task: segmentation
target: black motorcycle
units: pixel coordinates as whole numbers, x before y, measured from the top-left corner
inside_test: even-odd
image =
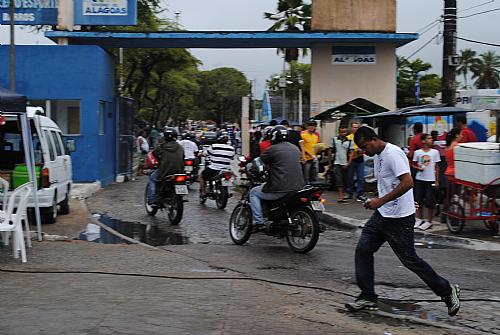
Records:
[[[154,217],[159,210],[165,210],[169,221],[173,225],[179,224],[183,216],[184,196],[188,194],[188,189],[186,183],[187,178],[186,174],[175,174],[167,176],[162,180],[157,180],[158,206],[152,206],[148,204],[149,183],[147,184],[144,196],[144,203],[147,214]]]
[[[204,204],[208,198],[214,200],[218,209],[223,209],[227,206],[228,199],[233,195],[229,193],[229,187],[232,183],[232,177],[233,175],[231,171],[220,171],[210,179],[205,181],[206,197],[200,197],[200,204]]]
[[[189,189],[191,185],[198,180],[198,167],[195,159],[185,159],[184,164],[184,171],[186,175],[187,179],[186,180],[186,185],[187,185]]]
[[[272,222],[270,226],[266,227],[265,234],[281,238],[285,237],[289,246],[294,252],[301,253],[306,253],[312,250],[315,246],[318,240],[322,228],[321,227],[316,213],[324,211],[324,206],[321,197],[325,185],[319,186],[306,185],[302,190],[291,192],[281,199],[270,201],[263,200],[262,205],[264,217],[268,220]],[[249,199],[250,190],[254,187],[263,184],[267,178],[267,174],[265,171],[257,172],[253,171],[247,166],[245,173],[247,177],[240,180],[247,183],[242,185],[243,193],[241,199],[233,211],[230,218],[229,229],[230,235],[233,242],[238,245],[242,245],[248,241],[254,228],[252,221],[252,212]]]

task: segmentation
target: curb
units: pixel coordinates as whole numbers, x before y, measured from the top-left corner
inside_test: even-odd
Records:
[[[500,251],[500,243],[485,241],[469,238],[453,236],[445,236],[429,232],[415,230],[414,234],[418,241],[431,242],[447,246],[482,251]],[[324,212],[320,217],[320,219],[331,225],[338,226],[344,229],[351,230],[361,230],[366,221],[343,216],[329,212]]]

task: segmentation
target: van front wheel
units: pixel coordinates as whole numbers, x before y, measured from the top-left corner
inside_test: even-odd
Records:
[[[67,193],[65,198],[59,205],[59,214],[64,215],[66,215],[70,213],[69,197],[69,193]]]
[[[55,223],[57,214],[57,204],[54,204],[54,205],[50,207],[40,208],[41,220],[43,224],[51,224]]]

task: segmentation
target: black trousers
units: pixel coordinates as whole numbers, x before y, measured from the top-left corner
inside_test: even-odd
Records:
[[[355,261],[356,277],[357,283],[361,290],[360,298],[373,301],[377,301],[377,296],[374,289],[374,253],[387,241],[403,265],[418,275],[429,287],[437,296],[445,296],[451,294],[451,287],[448,281],[436,273],[429,264],[417,256],[414,244],[414,227],[415,219],[414,215],[401,218],[384,218],[377,210],[375,212],[364,227],[355,252]]]

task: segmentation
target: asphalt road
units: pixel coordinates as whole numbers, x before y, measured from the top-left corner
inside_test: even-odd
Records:
[[[354,250],[358,237],[354,232],[346,231],[331,226],[321,235],[316,249],[305,255],[295,254],[288,247],[286,241],[262,235],[253,235],[245,246],[236,246],[231,242],[228,232],[229,216],[237,201],[237,192],[224,211],[217,209],[214,202],[209,199],[205,205],[198,204],[197,184],[187,198],[183,220],[179,226],[169,226],[163,212],[149,218],[143,207],[144,188],[147,177],[143,176],[134,181],[110,186],[88,200],[90,211],[127,222],[147,226],[146,234],[141,235],[144,241],[154,244],[168,244],[162,247],[203,261],[217,268],[225,268],[254,277],[301,285],[318,287],[343,293],[347,302],[358,293],[354,280]],[[418,250],[419,255],[431,264],[440,275],[461,286],[463,299],[476,301],[464,301],[459,316],[455,318],[448,318],[443,302],[411,302],[407,300],[438,300],[417,276],[402,266],[389,247],[385,244],[376,255],[376,283],[381,299],[389,299],[386,310],[394,313],[415,316],[425,319],[441,321],[489,333],[500,334],[500,267],[500,252],[491,252],[449,248],[433,245],[433,249],[422,248]]]

